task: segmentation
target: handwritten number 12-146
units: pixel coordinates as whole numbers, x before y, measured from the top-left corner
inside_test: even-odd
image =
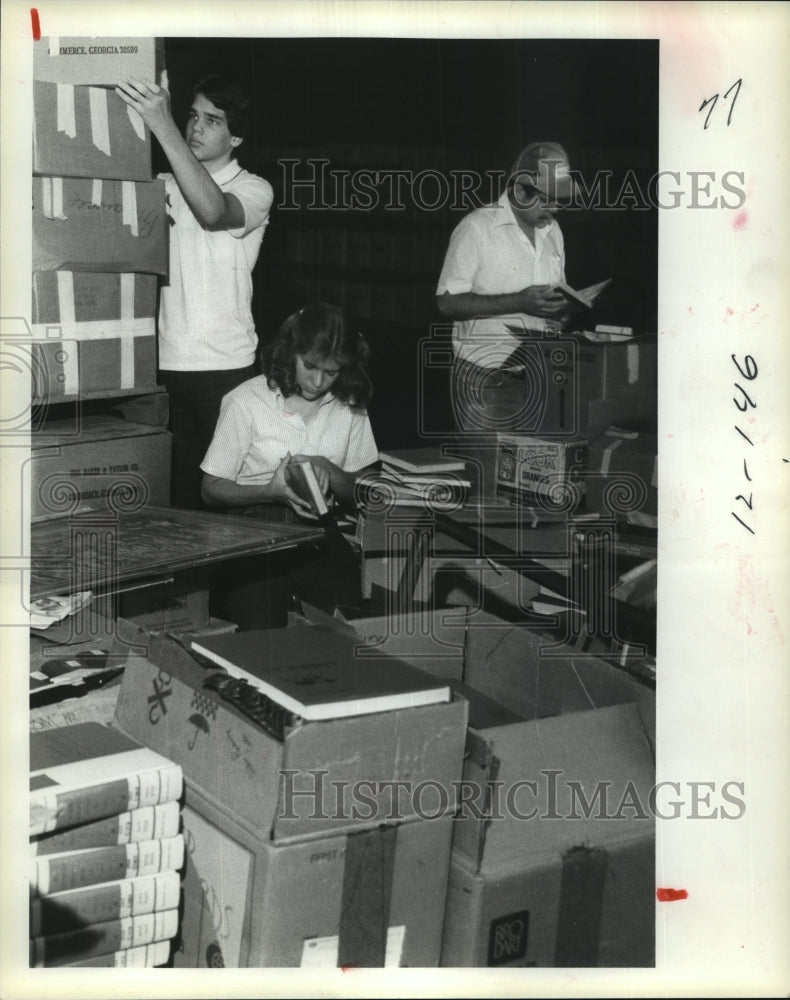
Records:
[[[722,100],[726,101],[731,95],[730,106],[726,122],[728,127],[731,123],[734,107],[743,81],[740,77],[723,95]],[[710,107],[706,116],[704,124],[704,130],[709,127],[711,116],[715,108],[719,98],[718,93],[709,98],[704,100],[697,111],[703,111],[709,104]]]

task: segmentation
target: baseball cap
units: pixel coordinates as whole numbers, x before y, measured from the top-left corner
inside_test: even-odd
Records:
[[[573,186],[568,155],[563,147],[557,143],[549,142],[537,142],[529,145],[522,150],[513,166],[512,175],[513,179],[530,184],[553,202],[568,202],[573,196]]]

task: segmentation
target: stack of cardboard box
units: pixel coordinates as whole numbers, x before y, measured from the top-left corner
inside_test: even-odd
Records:
[[[33,264],[32,286],[33,370],[32,398],[46,405],[152,391],[156,382],[156,309],[158,276],[167,275],[168,255],[164,182],[152,179],[150,134],[143,120],[113,92],[116,81],[131,76],[155,80],[163,62],[161,42],[154,39],[44,38],[34,43]],[[46,440],[46,447],[70,447],[58,459],[74,471],[73,495],[78,504],[88,486],[100,499],[119,471],[131,475],[130,483],[154,502],[167,502],[169,491],[169,439],[160,421],[142,429],[138,435],[107,418],[92,434],[91,446],[112,454],[112,466],[73,453],[86,424],[56,428],[63,441]],[[39,443],[34,439],[33,487],[35,514],[63,512],[61,483],[60,508],[39,485],[52,468],[35,460]]]
[[[499,433],[495,459],[496,494],[515,503],[531,506],[549,505],[573,511],[589,492],[589,446],[613,424],[636,431],[655,429],[656,411],[657,345],[653,337],[613,337],[609,335],[578,334],[542,339],[526,346],[526,377],[536,392],[525,418],[529,426],[520,432]]]

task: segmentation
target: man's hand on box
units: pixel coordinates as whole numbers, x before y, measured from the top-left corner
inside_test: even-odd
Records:
[[[125,81],[119,81],[115,88],[116,94],[128,105],[138,112],[145,123],[155,135],[173,123],[170,105],[170,96],[166,86],[167,82],[167,75],[163,73],[161,79],[162,85],[158,85],[148,80],[141,80],[134,78],[130,78]]]

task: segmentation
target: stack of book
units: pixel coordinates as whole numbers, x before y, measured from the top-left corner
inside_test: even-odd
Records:
[[[430,510],[449,511],[461,507],[468,498],[471,483],[466,474],[466,465],[464,460],[443,456],[438,449],[428,448],[394,450],[381,453],[381,470],[364,476],[359,479],[359,498],[363,506],[376,509],[396,506],[423,507]]]
[[[92,721],[30,734],[30,966],[158,966],[169,962],[171,941],[178,932],[185,839],[180,831],[183,778],[181,766],[118,731]]]

